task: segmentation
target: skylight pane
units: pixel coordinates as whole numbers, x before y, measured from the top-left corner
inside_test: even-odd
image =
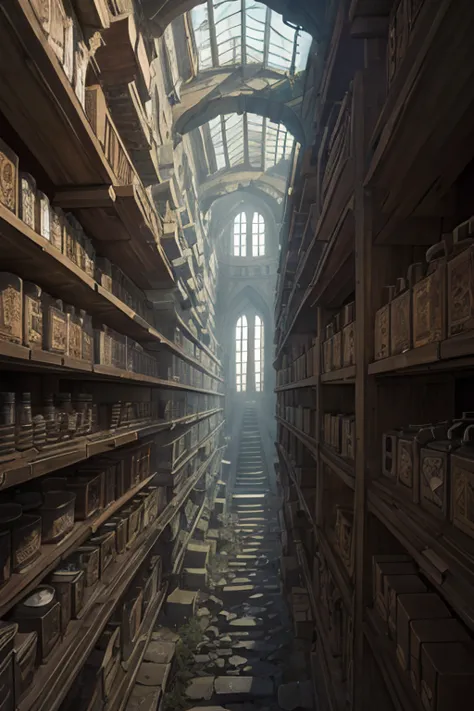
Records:
[[[226,164],[224,148],[224,140],[222,131],[221,118],[220,116],[210,120],[208,125],[210,130],[211,139],[214,149],[217,170],[220,170],[226,167]]]
[[[208,13],[208,9],[207,5],[201,5],[191,10],[191,17],[198,54],[198,61],[200,70],[212,68],[213,64],[212,59],[211,45]]]

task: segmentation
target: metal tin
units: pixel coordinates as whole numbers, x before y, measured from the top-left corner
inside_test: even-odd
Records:
[[[82,546],[76,550],[73,556],[85,574],[85,586],[89,587],[95,584],[99,580],[100,566],[100,552],[98,547],[90,546]]]
[[[72,530],[74,523],[74,510],[76,497],[74,493],[66,491],[53,491],[44,492],[44,497],[43,504],[40,511],[42,520],[42,539],[44,543],[55,543],[59,541]]]
[[[40,664],[45,662],[59,639],[60,633],[60,605],[57,601],[54,588],[46,585],[41,585],[27,598],[14,609],[13,618],[18,624],[20,632],[38,632],[38,647],[37,662]]]
[[[85,520],[103,508],[103,475],[101,473],[95,476],[80,476],[69,477],[66,481],[67,488],[75,493],[75,518],[78,520]]]
[[[99,535],[90,538],[88,542],[91,546],[96,546],[99,548],[100,558],[99,567],[100,565],[99,574],[100,578],[109,566],[115,561],[116,551],[115,531],[101,531]]]
[[[77,619],[84,605],[85,585],[85,574],[78,564],[68,560],[61,568],[59,568],[52,574],[51,583],[54,587],[68,585],[71,590],[71,619]]]
[[[24,569],[38,558],[41,552],[41,537],[42,521],[40,516],[24,514],[12,529],[12,564],[13,572],[17,573]]]

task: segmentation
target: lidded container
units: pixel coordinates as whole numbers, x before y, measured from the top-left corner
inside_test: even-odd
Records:
[[[75,307],[70,305],[65,305],[65,311],[67,315],[67,352],[68,356],[74,359],[81,360],[82,358],[82,326],[80,316],[76,312]]]
[[[37,199],[35,178],[26,172],[20,172],[20,188],[19,211],[19,216],[25,224],[35,231],[36,228],[36,203]]]
[[[23,341],[24,345],[32,349],[42,349],[43,345],[43,312],[41,296],[42,290],[38,285],[25,281],[23,284]]]
[[[0,272],[0,339],[20,344],[23,336],[22,328],[23,310],[23,283],[21,278],[13,274],[6,272]]]
[[[17,400],[16,413],[16,427],[15,431],[16,447],[17,451],[26,451],[33,447],[33,424],[31,404],[31,393],[22,393]]]
[[[43,312],[43,348],[48,351],[63,355],[67,353],[67,316],[64,312],[63,304],[60,299],[54,299],[43,292],[42,296]]]

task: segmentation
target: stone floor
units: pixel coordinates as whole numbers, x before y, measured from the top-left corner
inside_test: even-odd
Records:
[[[230,512],[220,518],[225,522],[218,530],[217,552],[208,568],[207,589],[199,591],[195,613],[202,635],[185,670],[180,673],[187,680],[179,711],[187,711],[198,707],[203,711],[218,711],[222,708],[232,711],[274,711],[304,706],[313,708],[311,682],[303,683],[309,676],[301,662],[300,648],[293,637],[292,625],[282,594],[279,568],[280,544],[277,497],[271,494],[254,411],[248,411],[244,417],[235,484],[230,499]],[[160,706],[136,705],[127,708],[152,711]],[[160,661],[166,665],[170,662],[162,645]],[[165,708],[172,711],[165,698]],[[146,660],[152,654],[147,650]]]

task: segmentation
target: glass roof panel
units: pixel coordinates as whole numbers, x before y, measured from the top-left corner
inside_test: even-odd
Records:
[[[308,34],[285,24],[281,15],[256,0],[207,0],[207,3],[191,10],[191,18],[194,32],[200,70],[229,65],[250,64],[257,63],[276,70],[293,73],[304,69],[312,40]]]
[[[215,171],[232,168],[245,164],[253,168],[266,171],[278,164],[281,160],[288,159],[291,155],[295,142],[292,136],[282,124],[277,124],[256,114],[247,113],[241,114],[232,113],[212,119],[200,128],[204,140],[207,135],[215,155],[210,156],[210,164],[215,163]]]

